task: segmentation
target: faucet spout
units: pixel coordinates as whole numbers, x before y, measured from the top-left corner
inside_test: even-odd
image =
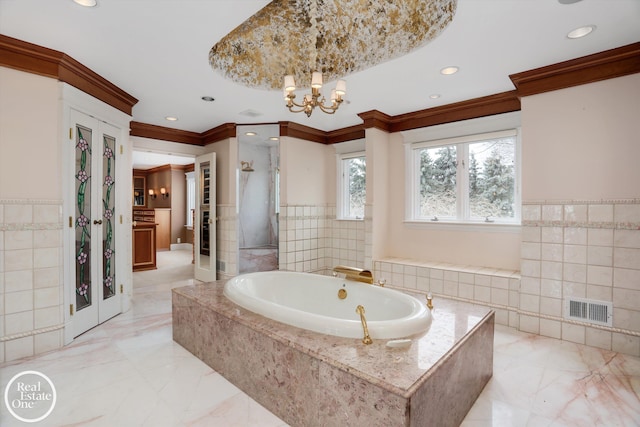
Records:
[[[361,269],[353,267],[339,265],[333,268],[334,273],[339,273],[344,274],[347,280],[352,280],[372,284],[374,283],[373,276],[370,270]]]
[[[362,340],[363,344],[367,345],[372,344],[373,341],[369,335],[368,327],[367,324],[366,319],[364,315],[365,314],[365,310],[363,306],[362,305],[358,305],[356,309],[356,313],[360,314],[360,319],[362,324],[364,335],[363,339]]]

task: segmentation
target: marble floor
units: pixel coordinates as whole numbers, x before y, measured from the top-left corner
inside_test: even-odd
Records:
[[[56,387],[58,399],[54,411],[43,421],[34,425],[55,426],[283,426],[287,425],[254,401],[172,340],[170,288],[192,284],[191,251],[174,251],[158,253],[158,270],[134,273],[134,298],[131,310],[89,331],[61,350],[0,365],[0,385],[3,390],[11,377],[24,370],[36,370],[48,376]],[[463,422],[463,427],[496,426],[640,426],[640,359],[607,351],[519,332],[496,325],[494,363],[494,375]],[[0,413],[0,426],[22,426],[26,424],[11,418],[2,402]]]

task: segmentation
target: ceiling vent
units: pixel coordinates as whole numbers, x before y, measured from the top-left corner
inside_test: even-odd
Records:
[[[565,300],[565,314],[564,318],[567,319],[590,323],[605,326],[612,326],[612,321],[613,307],[611,302],[600,301],[594,300],[571,297],[566,299]]]
[[[252,109],[248,109],[238,113],[241,115],[247,116],[250,117],[257,117],[262,115],[262,113],[258,111]]]

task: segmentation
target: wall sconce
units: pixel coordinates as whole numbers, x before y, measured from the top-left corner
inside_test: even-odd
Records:
[[[150,189],[148,190],[149,196],[150,197],[155,199],[157,196],[157,194],[155,194],[153,189]]]
[[[163,186],[160,190],[161,195],[164,200],[166,198],[169,197],[169,194]]]

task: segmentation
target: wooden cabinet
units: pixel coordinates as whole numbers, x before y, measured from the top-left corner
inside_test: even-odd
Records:
[[[140,221],[142,222],[136,222],[132,231],[132,237],[133,271],[156,269],[156,223],[148,222]]]
[[[157,245],[157,250],[169,250],[171,242],[171,209],[167,208],[156,208],[154,217],[157,225],[156,231]]]

